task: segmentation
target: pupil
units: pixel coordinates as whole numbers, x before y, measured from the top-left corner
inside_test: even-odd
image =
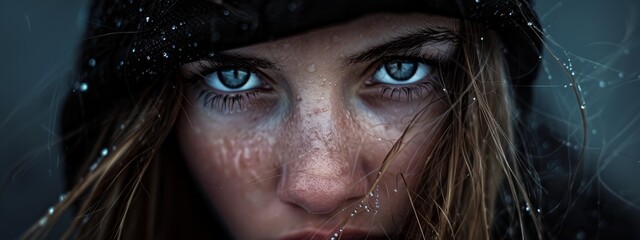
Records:
[[[394,60],[384,65],[385,69],[389,75],[395,80],[400,81],[405,81],[409,79],[416,73],[418,64],[414,61],[406,60]]]
[[[218,71],[218,76],[222,84],[227,87],[231,89],[235,89],[241,87],[246,84],[249,79],[250,75],[250,72],[246,70],[242,69],[229,69],[231,70],[226,70]]]

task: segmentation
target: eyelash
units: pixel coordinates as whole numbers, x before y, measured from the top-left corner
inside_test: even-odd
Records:
[[[240,108],[239,110],[244,111],[243,107],[251,105],[251,102],[257,100],[260,94],[267,89],[257,89],[249,91],[230,94],[228,93],[219,93],[208,86],[203,86],[196,99],[201,100],[204,107],[227,113],[233,113]],[[415,96],[424,96],[433,89],[434,81],[436,77],[429,76],[430,80],[403,86],[394,86],[377,83],[365,83],[365,85],[381,85],[380,90],[380,96],[384,98],[393,100],[401,98],[403,93],[408,101],[412,101]],[[265,76],[254,67],[239,64],[229,65],[221,64],[213,62],[198,62],[193,69],[194,77],[187,81],[193,83],[207,85],[204,79],[209,75],[221,71],[237,68],[249,69],[251,72],[263,77]],[[386,63],[395,59],[402,59],[414,61],[431,66],[434,73],[432,74],[437,74],[437,67],[443,60],[437,57],[413,52],[408,52],[403,55],[395,55],[385,56],[373,62],[368,69],[375,66],[374,70],[380,69]],[[263,83],[268,87],[269,83]]]
[[[227,93],[220,93],[208,86],[200,86],[201,89],[196,98],[202,102],[203,106],[208,108],[226,113],[233,113],[237,111],[244,111],[246,106],[251,105],[251,101],[258,99],[259,93],[264,90],[258,89],[245,92],[240,92],[231,94]],[[257,71],[256,71],[254,67],[237,64],[221,64],[214,62],[205,61],[203,62],[197,62],[193,69],[192,68],[193,77],[186,81],[192,85],[206,85],[205,80],[206,77],[219,71],[240,68],[249,69],[254,74],[256,74],[262,77],[264,75]],[[265,85],[269,85],[266,82]]]
[[[219,94],[207,89],[203,89],[199,94],[197,98],[202,100],[204,106],[213,109],[217,109],[227,113],[233,113],[235,109],[234,106],[236,106],[242,110],[247,110],[245,109],[241,108],[249,103],[246,102],[256,99],[258,95],[258,92],[248,92],[236,94]]]
[[[416,95],[421,96],[425,95],[433,89],[431,82],[422,82],[420,83],[414,84],[410,86],[394,87],[385,86],[380,89],[380,94],[381,96],[389,99],[401,99],[403,93],[406,97],[407,101],[412,101]],[[394,97],[395,94],[395,98]]]

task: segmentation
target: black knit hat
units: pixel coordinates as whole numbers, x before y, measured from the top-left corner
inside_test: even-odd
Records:
[[[208,0],[172,0],[144,1],[96,0],[93,5],[90,20],[91,24],[88,28],[82,56],[78,66],[82,73],[78,82],[85,89],[89,84],[92,89],[103,89],[108,90],[109,86],[121,87],[113,81],[125,81],[130,88],[136,83],[158,78],[186,63],[209,58],[219,51],[288,36],[315,28],[346,21],[375,12],[421,12],[461,18],[485,24],[499,34],[503,44],[511,81],[515,87],[531,85],[536,75],[541,42],[538,19],[528,0],[335,0],[316,1],[306,0],[265,0],[243,1]],[[518,98],[529,100],[530,90],[516,88]]]

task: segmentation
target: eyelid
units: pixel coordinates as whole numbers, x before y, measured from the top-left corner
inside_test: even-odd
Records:
[[[207,60],[203,60],[201,61],[189,63],[184,66],[182,71],[184,75],[188,82],[194,83],[206,78],[209,75],[214,73],[218,71],[227,70],[237,68],[243,68],[248,70],[254,73],[264,82],[265,86],[269,86],[274,84],[273,80],[264,71],[249,64],[237,62],[232,64],[226,64],[215,61]]]
[[[378,84],[382,84],[396,86],[405,86],[415,84],[424,80],[432,75],[432,65],[412,60],[407,61],[417,63],[416,68],[412,74],[409,78],[403,80],[399,80],[393,79],[394,77],[390,76],[387,68],[387,64],[392,63],[389,61],[379,67],[374,74],[369,80],[371,85]],[[406,61],[405,59],[401,61]],[[375,78],[375,83],[373,82]]]
[[[431,66],[434,71],[436,71],[439,65],[443,64],[446,60],[441,56],[435,56],[439,54],[423,53],[418,52],[412,51],[414,52],[408,52],[403,55],[389,55],[383,56],[371,62],[363,71],[360,75],[360,78],[364,78],[366,76],[373,76],[373,73],[383,66],[386,62],[397,59],[411,60],[426,64]]]

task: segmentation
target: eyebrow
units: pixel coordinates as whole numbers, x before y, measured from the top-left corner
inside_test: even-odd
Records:
[[[362,52],[345,58],[347,63],[352,64],[366,62],[378,59],[385,56],[394,55],[404,55],[410,52],[418,51],[424,44],[457,44],[459,37],[457,33],[450,29],[445,27],[437,27],[427,26],[410,33],[396,37],[389,42],[378,45],[368,49]]]
[[[217,52],[212,60],[220,64],[226,65],[239,66],[248,66],[278,71],[280,70],[280,66],[268,60],[256,57],[244,55],[243,54],[228,52]]]

